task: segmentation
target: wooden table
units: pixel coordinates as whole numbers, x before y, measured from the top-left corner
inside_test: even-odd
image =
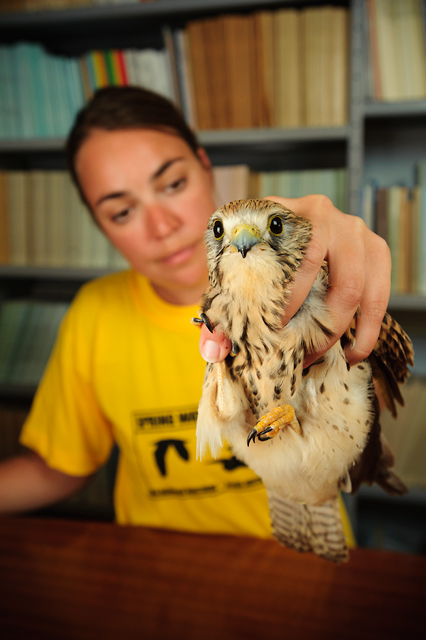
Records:
[[[350,563],[338,567],[309,554],[301,555],[283,548],[274,542],[248,538],[194,535],[92,522],[10,517],[0,519],[0,638],[34,640],[101,639],[176,640],[245,639],[340,639],[402,639],[424,637],[426,626],[426,558],[367,550],[352,551]]]

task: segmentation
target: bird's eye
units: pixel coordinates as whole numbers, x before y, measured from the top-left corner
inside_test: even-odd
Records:
[[[223,224],[221,220],[216,220],[213,225],[213,233],[215,238],[218,239],[222,238],[224,234],[224,229]]]
[[[275,216],[270,219],[269,224],[269,229],[273,235],[281,235],[283,231],[283,223],[281,217],[277,216]]]

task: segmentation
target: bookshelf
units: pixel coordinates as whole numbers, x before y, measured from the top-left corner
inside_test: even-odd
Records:
[[[368,37],[366,0],[346,0],[339,1],[307,0],[158,0],[139,4],[102,5],[27,13],[0,14],[0,44],[12,44],[21,40],[42,44],[53,54],[79,56],[89,50],[108,48],[161,48],[163,44],[163,27],[183,28],[189,21],[226,14],[246,14],[256,11],[328,5],[345,6],[351,9],[350,36],[349,120],[345,126],[288,128],[264,127],[254,129],[202,130],[199,137],[215,165],[247,163],[255,171],[289,170],[293,169],[348,168],[348,183],[347,212],[358,215],[360,186],[370,179],[382,182],[404,180],[411,187],[413,168],[426,148],[426,99],[392,102],[373,101],[368,95],[366,78],[368,65],[366,41]],[[106,271],[101,269],[73,269],[5,266],[0,266],[0,303],[15,291],[23,291],[35,298],[56,295],[71,299],[79,284]],[[0,140],[0,169],[65,169],[64,139],[56,137],[20,140]],[[426,296],[412,295],[392,295],[389,307],[391,312],[415,339],[420,374],[426,376]],[[1,397],[24,395],[32,392],[4,387],[0,392]]]

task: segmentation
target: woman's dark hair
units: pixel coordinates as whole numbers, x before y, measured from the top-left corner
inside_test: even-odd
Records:
[[[79,183],[75,168],[75,162],[76,156],[81,146],[90,133],[92,129],[97,128],[110,131],[130,129],[154,129],[175,134],[183,139],[195,154],[199,148],[199,144],[195,135],[185,121],[178,109],[167,99],[148,90],[138,87],[130,86],[126,87],[109,87],[98,89],[88,104],[78,113],[68,138],[66,148],[68,166],[73,180],[78,189],[83,201],[87,204]]]

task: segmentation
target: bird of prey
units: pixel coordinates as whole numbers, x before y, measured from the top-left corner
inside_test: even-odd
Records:
[[[295,273],[301,265],[311,237],[311,223],[274,201],[249,199],[231,202],[215,212],[209,221],[206,238],[210,286],[203,295],[199,318],[193,319],[225,333],[232,340],[232,351],[223,363],[207,364],[197,424],[197,457],[202,458],[208,446],[214,458],[218,456],[225,441],[230,444],[236,456],[252,468],[263,481],[267,492],[273,533],[279,542],[298,551],[311,551],[326,559],[341,562],[348,558],[338,502],[339,489],[355,491],[361,482],[377,483],[393,495],[403,494],[408,489],[392,470],[394,458],[380,431],[378,402],[373,381],[373,376],[389,409],[396,415],[395,401],[403,404],[399,386],[409,375],[407,364],[413,365],[412,344],[405,332],[387,313],[384,317],[379,338],[371,356],[356,366],[350,367],[345,359],[344,346],[354,341],[357,314],[341,339],[306,370],[302,368],[305,351],[318,350],[334,332],[332,316],[325,302],[328,286],[328,269],[325,261],[308,296],[299,310],[286,326],[282,326],[282,319]]]

